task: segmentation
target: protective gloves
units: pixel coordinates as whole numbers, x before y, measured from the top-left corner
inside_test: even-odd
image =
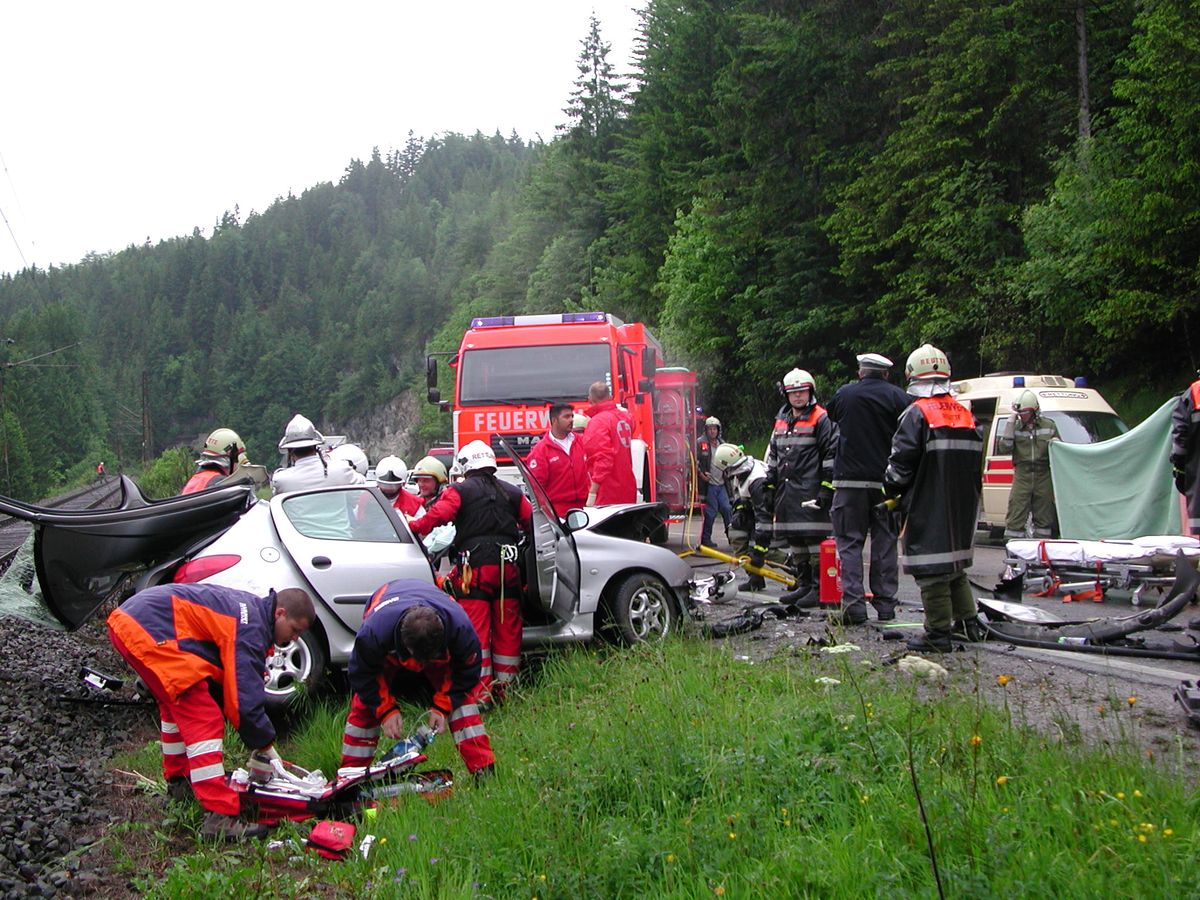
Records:
[[[281,759],[280,754],[274,748],[272,744],[264,748],[252,752],[246,767],[251,781],[260,784],[268,782],[274,775],[273,761]]]
[[[767,548],[758,545],[754,545],[750,548],[749,557],[749,561],[751,565],[759,568],[764,567]]]

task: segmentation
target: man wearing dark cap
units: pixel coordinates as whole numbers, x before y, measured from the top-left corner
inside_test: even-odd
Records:
[[[858,380],[838,388],[828,406],[828,415],[838,424],[839,436],[833,471],[834,498],[830,516],[840,558],[843,594],[841,610],[829,619],[848,625],[863,624],[867,619],[863,571],[863,549],[869,532],[871,544],[869,577],[873,603],[880,621],[894,620],[898,585],[897,540],[897,514],[876,509],[883,499],[882,482],[899,416],[913,399],[886,379],[893,362],[876,352],[857,355]]]

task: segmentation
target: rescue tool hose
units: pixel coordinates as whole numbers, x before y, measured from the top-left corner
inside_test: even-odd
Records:
[[[779,582],[790,589],[795,587],[797,583],[795,579],[788,575],[778,573],[771,568],[755,566],[749,562],[749,557],[738,557],[727,554],[705,545],[696,548],[695,552],[730,564],[742,567],[746,571]]]
[[[1061,643],[1017,637],[994,629],[986,623],[982,623],[993,639],[1018,646],[1069,652],[1131,657],[1187,661],[1195,662],[1200,660],[1200,654],[1179,651],[1157,650],[1143,648],[1123,647],[1100,644],[1085,644]]]

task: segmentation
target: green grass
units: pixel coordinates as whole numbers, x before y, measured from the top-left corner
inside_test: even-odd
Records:
[[[873,669],[851,654],[750,665],[712,646],[678,639],[662,647],[619,652],[570,652],[552,656],[535,683],[488,719],[500,774],[478,788],[465,775],[451,741],[443,737],[431,749],[431,766],[453,768],[460,783],[451,797],[435,805],[409,796],[359,826],[378,837],[369,859],[332,863],[302,853],[250,847],[200,849],[139,886],[153,896],[586,897],[936,896],[937,888],[912,780],[915,772],[946,896],[1168,896],[1188,894],[1197,849],[1196,802],[1182,784],[1141,761],[1132,739],[1137,724],[1126,708],[1109,711],[1108,751],[1087,749],[1068,721],[1050,735],[1014,725],[1003,687],[961,672],[952,683],[915,683],[893,668]],[[286,757],[331,773],[338,760],[343,708],[317,705],[308,721],[282,748]],[[282,828],[282,838],[307,833],[305,825]]]

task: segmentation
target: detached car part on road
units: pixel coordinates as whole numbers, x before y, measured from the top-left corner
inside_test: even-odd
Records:
[[[345,666],[367,601],[380,585],[400,577],[435,582],[431,560],[392,505],[372,484],[297,491],[258,501],[251,484],[236,484],[151,503],[132,481],[122,477],[122,500],[116,509],[59,513],[0,497],[0,511],[34,523],[36,569],[44,606],[70,631],[81,626],[125,581],[134,591],[162,583],[200,582],[226,585],[258,593],[295,587],[311,592],[318,610],[317,622],[293,644],[276,648],[268,661],[267,695],[278,705],[292,701],[299,686],[316,687],[328,665]],[[523,541],[521,563],[528,588],[523,604],[525,646],[588,641],[601,634],[621,643],[657,640],[679,627],[684,612],[691,610],[692,569],[667,549],[616,535],[645,533],[646,523],[666,514],[660,504],[635,504],[570,512],[560,521],[542,490],[517,460],[533,509],[533,532]]]

